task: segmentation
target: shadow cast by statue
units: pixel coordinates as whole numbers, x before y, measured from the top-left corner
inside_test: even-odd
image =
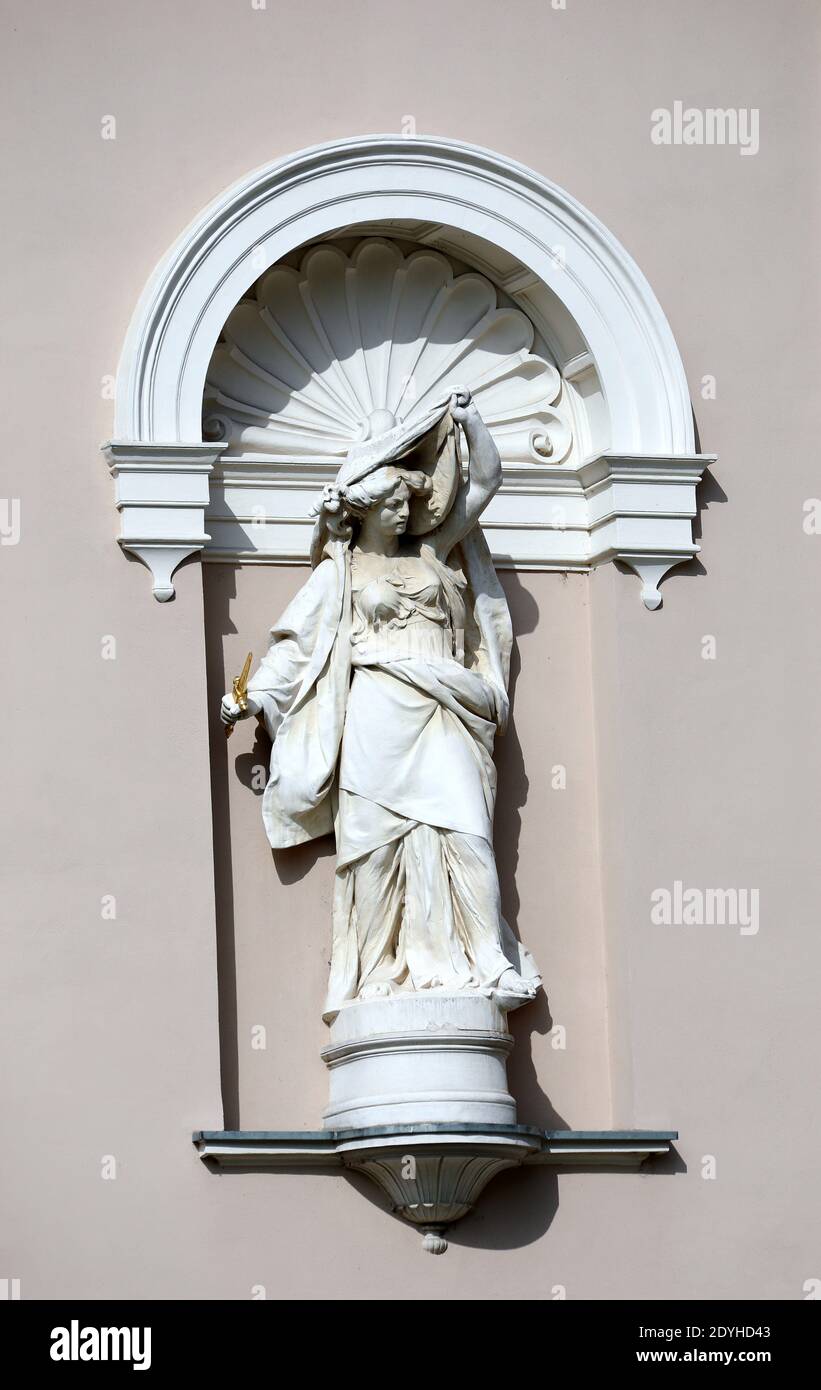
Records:
[[[263,795],[271,751],[271,741],[260,720],[255,723],[253,746],[251,750],[236,757],[234,765],[237,779],[259,799]]]
[[[336,848],[332,834],[283,850],[272,850],[271,855],[280,883],[290,885],[300,881],[308,875],[319,860],[335,856]]]
[[[533,1035],[545,1036],[552,1031],[553,1022],[546,993],[543,989],[534,1002],[508,1016],[508,1027],[515,1040],[515,1045],[508,1062],[508,1078],[509,1088],[516,1101],[518,1122],[548,1130],[569,1130],[573,1127],[555,1108],[541,1085],[534,1060],[532,1042]]]
[[[536,631],[539,623],[539,607],[531,592],[523,585],[518,570],[502,570],[500,578],[508,600],[514,631],[509,683],[511,718],[504,736],[496,741],[495,756],[498,774],[495,822],[495,847],[503,914],[515,936],[520,940],[519,916],[522,906],[518,888],[519,846],[523,809],[527,802],[530,786],[516,723],[516,686],[522,668],[517,637]],[[540,1085],[533,1057],[532,1034],[547,1035],[553,1026],[547,995],[543,988],[534,1001],[508,1016],[510,1030],[517,1043],[507,1066],[510,1088],[515,1098],[520,1121],[546,1129],[566,1129],[571,1127],[556,1110]]]
[[[559,1201],[559,1186],[556,1171],[543,1167],[522,1167],[504,1171],[494,1178],[483,1193],[480,1201],[470,1213],[449,1229],[447,1239],[452,1246],[499,1251],[523,1248],[536,1242],[548,1231],[558,1211]]]

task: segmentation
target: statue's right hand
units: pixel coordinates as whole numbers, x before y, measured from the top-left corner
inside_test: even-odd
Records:
[[[231,726],[243,717],[243,712],[231,693],[226,693],[222,699],[220,709],[220,718],[222,723],[227,726]]]
[[[248,707],[243,711],[234,698],[233,693],[226,693],[222,699],[220,709],[220,718],[222,723],[227,726],[233,726],[237,721],[260,713],[262,707],[259,701],[249,693],[246,698]]]

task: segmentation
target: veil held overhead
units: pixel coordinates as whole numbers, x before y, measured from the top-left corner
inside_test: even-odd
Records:
[[[414,536],[427,534],[441,524],[453,504],[461,477],[461,459],[458,428],[450,416],[450,396],[430,409],[422,419],[407,423],[390,423],[393,418],[387,411],[376,411],[364,428],[369,431],[365,438],[351,446],[333,484],[327,487],[318,508],[311,549],[313,567],[321,560],[326,542],[332,535],[330,524],[344,505],[345,490],[379,468],[390,465],[424,473],[431,479],[431,490],[424,495],[411,497],[408,534]]]

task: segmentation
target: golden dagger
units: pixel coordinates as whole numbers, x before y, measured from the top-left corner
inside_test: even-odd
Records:
[[[247,708],[247,687],[253,656],[249,650],[241,672],[239,676],[234,678],[232,682],[232,691],[234,700],[244,714]],[[233,731],[234,724],[226,724],[226,737],[230,737]]]

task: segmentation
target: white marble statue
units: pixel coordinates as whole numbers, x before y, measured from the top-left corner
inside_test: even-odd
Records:
[[[335,831],[337,852],[330,982],[324,1017],[330,1020],[349,1002],[426,991],[483,993],[508,1010],[533,998],[541,983],[534,961],[503,920],[492,840],[496,780],[492,751],[508,715],[507,681],[512,637],[509,610],[477,520],[502,481],[499,453],[468,392],[461,389],[413,425],[400,425],[388,411],[375,411],[319,506],[312,551],[313,573],[274,628],[267,654],[250,679],[245,711],[230,694],[222,700],[221,717],[227,726],[248,715],[261,715],[273,744],[262,812],[271,845],[280,849]],[[469,448],[468,479],[463,479],[459,453],[460,426]]]

